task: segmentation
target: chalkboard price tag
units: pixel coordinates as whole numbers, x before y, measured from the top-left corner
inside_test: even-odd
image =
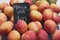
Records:
[[[29,14],[30,12],[30,7],[29,3],[15,3],[14,6],[14,24],[18,23],[16,22],[21,19],[21,20],[25,20],[28,24],[30,20]]]

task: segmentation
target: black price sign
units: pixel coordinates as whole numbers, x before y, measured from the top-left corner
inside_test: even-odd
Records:
[[[16,24],[16,23],[19,19],[24,20],[28,23],[29,23],[30,19],[29,15],[30,11],[30,7],[29,3],[15,3],[14,6],[14,24]]]

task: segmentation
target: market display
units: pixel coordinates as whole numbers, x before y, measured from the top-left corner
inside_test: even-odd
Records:
[[[5,2],[1,3],[0,4],[0,12],[1,10],[0,15],[0,40],[4,40],[3,39],[2,35],[3,36],[6,36],[6,39],[4,39],[5,40],[7,39],[8,40],[60,40],[60,29],[56,29],[58,28],[58,24],[60,23],[60,16],[58,15],[60,11],[60,7],[54,3],[56,3],[56,0],[51,1],[53,0],[25,0],[24,3],[29,3],[30,5],[30,11],[29,16],[30,22],[28,23],[24,20],[18,20],[16,24],[14,26],[14,21],[15,23],[14,19],[15,15],[14,17],[14,7],[13,9],[14,3],[19,3],[19,0],[10,0],[9,4]]]

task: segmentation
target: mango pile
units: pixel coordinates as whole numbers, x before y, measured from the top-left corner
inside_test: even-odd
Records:
[[[28,23],[26,21],[22,20],[18,20],[18,21],[14,26],[14,10],[13,9],[14,3],[20,3],[19,0],[10,0],[9,4],[5,2],[1,3],[0,4],[0,12],[1,10],[0,15],[0,40],[4,39],[2,38],[3,34],[5,36],[7,37],[7,40],[56,40],[60,40],[60,30],[58,29],[57,31],[56,29],[58,25],[60,22],[60,16],[58,15],[60,11],[60,7],[54,3],[56,3],[56,0],[25,0],[24,3],[29,3],[30,5],[30,10],[29,17],[31,21]],[[50,38],[49,36],[51,36],[51,39]],[[8,36],[6,36],[6,35],[7,35]]]

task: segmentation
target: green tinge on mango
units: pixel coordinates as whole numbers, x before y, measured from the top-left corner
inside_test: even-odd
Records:
[[[56,1],[58,0],[46,0],[51,4],[52,3],[56,4]]]
[[[37,0],[33,0],[33,3],[36,3]]]

